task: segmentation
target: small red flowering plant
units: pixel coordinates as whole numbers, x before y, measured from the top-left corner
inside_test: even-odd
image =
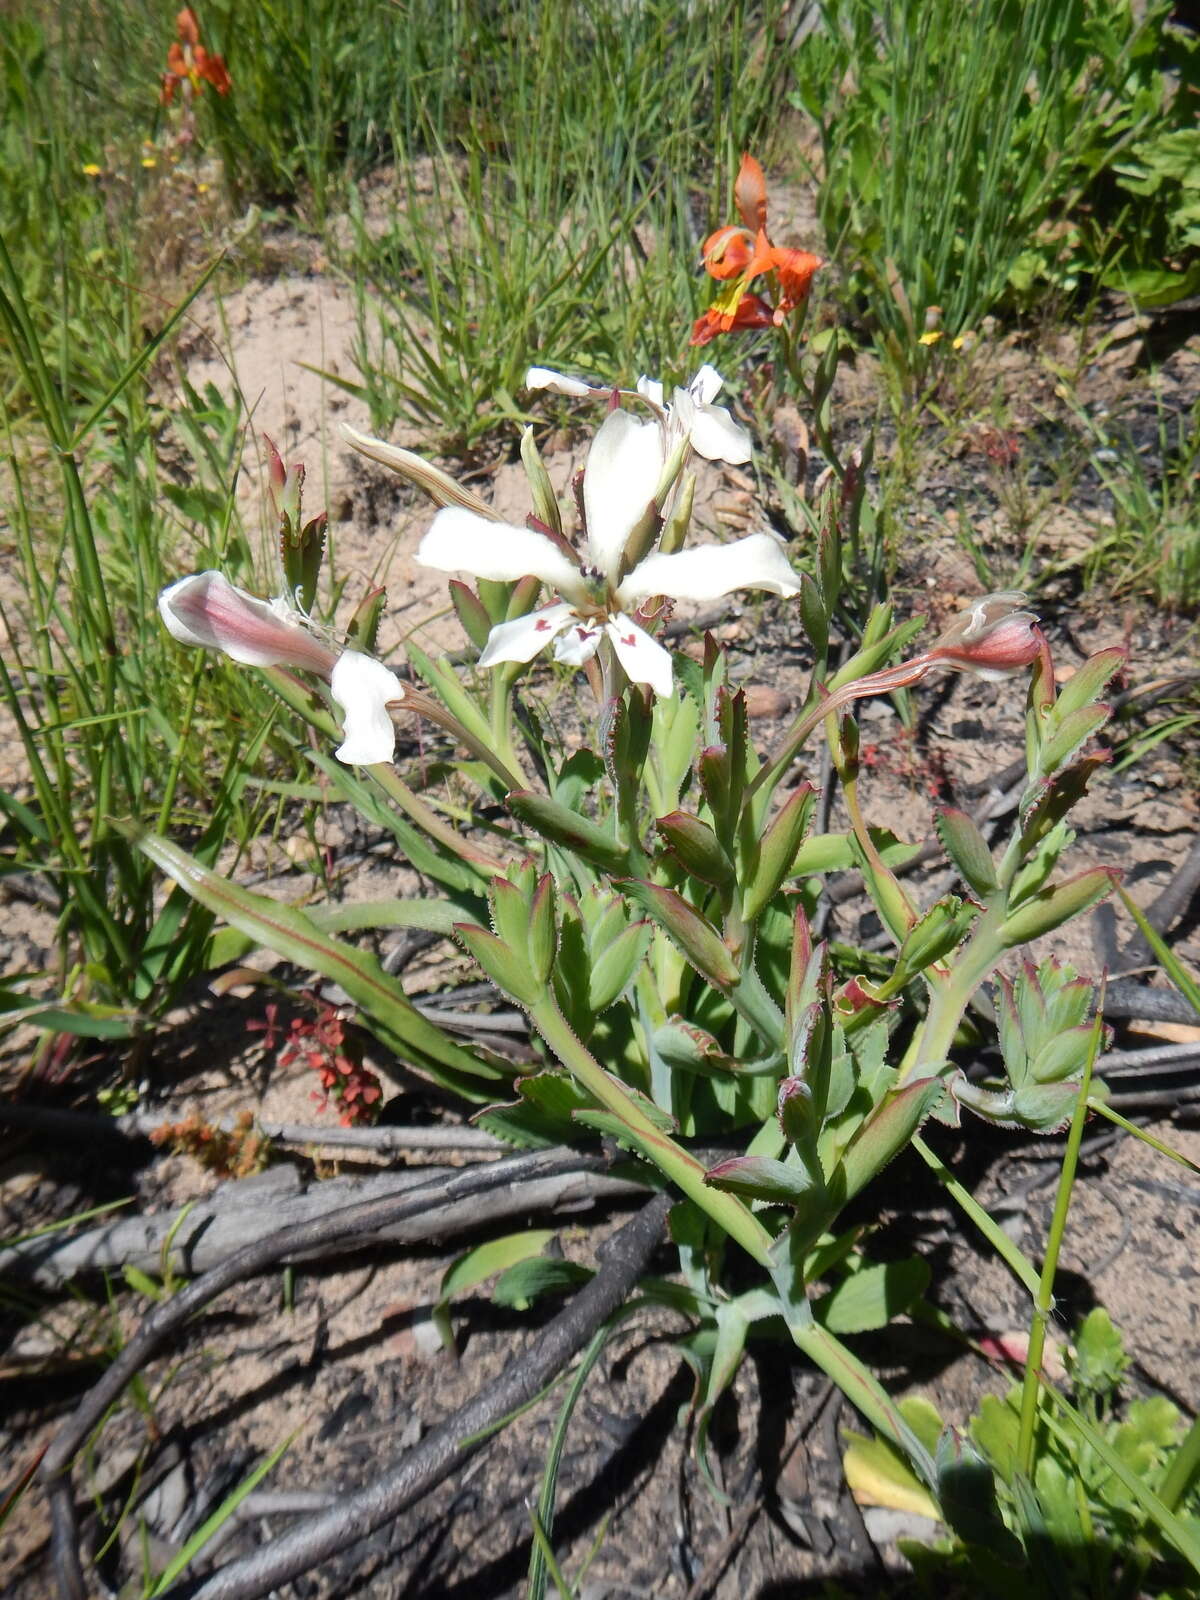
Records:
[[[314,1011],[310,1017],[294,1017],[278,1053],[279,1067],[305,1066],[317,1075],[321,1088],[311,1096],[322,1113],[333,1103],[344,1126],[370,1124],[376,1121],[382,1106],[382,1088],[379,1078],[364,1062],[365,1041],[360,1030],[353,1027],[339,1009],[308,990],[303,995]]]

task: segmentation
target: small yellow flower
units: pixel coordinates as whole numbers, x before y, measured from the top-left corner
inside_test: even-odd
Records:
[[[154,169],[157,165],[157,158],[150,156],[142,157],[141,164],[144,169]]]
[[[98,164],[91,162],[83,164],[81,170],[84,175],[90,178],[96,178],[102,175],[102,167]]]
[[[196,189],[197,194],[204,194],[209,192],[210,186],[207,182],[201,182],[197,184]]]
[[[924,346],[931,346],[942,340],[943,334],[940,330],[932,329],[923,333],[918,339],[918,343]]]

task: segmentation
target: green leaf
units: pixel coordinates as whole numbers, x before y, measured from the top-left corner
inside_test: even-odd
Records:
[[[706,1185],[748,1200],[793,1205],[812,1196],[815,1187],[813,1177],[802,1168],[766,1156],[740,1156],[727,1159],[708,1169],[704,1179]]]
[[[1113,678],[1128,662],[1128,652],[1120,646],[1102,650],[1088,659],[1059,690],[1047,724],[1048,732],[1059,728],[1067,718],[1090,706]]]
[[[679,863],[690,876],[715,887],[728,886],[734,880],[734,867],[712,828],[698,817],[678,810],[655,820],[655,825]]]
[[[642,880],[623,879],[617,885],[665,930],[691,964],[710,982],[723,990],[738,984],[741,975],[737,963],[714,926],[675,891]]]
[[[976,908],[954,896],[947,896],[934,904],[909,930],[903,940],[897,959],[897,967],[911,974],[920,973],[941,959],[960,943],[977,914]]]
[[[814,1315],[830,1332],[843,1335],[875,1330],[884,1327],[897,1316],[909,1310],[928,1288],[931,1275],[928,1263],[918,1256],[904,1260],[861,1267],[831,1291],[814,1303]]]
[[[602,946],[593,957],[588,983],[588,1004],[594,1014],[599,1014],[615,1003],[625,990],[645,958],[652,933],[651,923],[638,920],[628,925],[610,942]]]
[[[586,860],[608,871],[617,872],[628,867],[628,853],[625,847],[608,832],[590,820],[547,796],[530,791],[512,791],[506,798],[506,805],[512,814],[542,837],[564,848],[576,852]]]
[[[1049,777],[1066,767],[1077,752],[1108,720],[1111,714],[1110,707],[1089,705],[1081,707],[1063,718],[1052,716],[1044,734],[1044,739],[1038,760],[1038,772],[1040,776]]]
[[[1006,920],[999,931],[1000,940],[1008,948],[1022,945],[1053,931],[1099,902],[1117,887],[1120,875],[1115,869],[1097,867],[1086,871],[1059,885],[1039,891],[1024,901]]]
[[[812,814],[817,792],[806,782],[794,790],[762,836],[752,847],[743,880],[743,919],[749,923],[755,920],[788,878],[795,873],[798,858]]]
[[[914,1080],[888,1095],[853,1137],[842,1157],[840,1168],[843,1175],[845,1199],[853,1197],[897,1155],[907,1146],[946,1089],[942,1080],[936,1077]]]
[[[544,992],[545,986],[532,971],[527,952],[515,950],[495,934],[474,924],[460,923],[455,925],[455,934],[486,975],[494,981],[503,992],[523,1006],[533,1005]]]
[[[233,926],[306,970],[318,972],[340,985],[361,1009],[370,1027],[389,1049],[439,1082],[475,1100],[483,1098],[477,1079],[498,1081],[506,1074],[453,1041],[409,1003],[397,982],[384,972],[375,958],[323,933],[303,911],[237,886],[201,864],[170,841],[142,834],[133,834],[135,844],[190,895]]]
[[[1077,1389],[1102,1398],[1115,1394],[1130,1364],[1120,1332],[1114,1325],[1108,1312],[1102,1307],[1095,1307],[1083,1321],[1075,1338],[1073,1349],[1068,1353],[1067,1364]]]
[[[475,1289],[490,1278],[506,1271],[515,1264],[540,1255],[555,1236],[554,1229],[514,1232],[476,1246],[457,1257],[443,1275],[438,1300],[432,1311],[432,1319],[447,1351],[453,1351],[455,1347],[449,1314],[449,1305],[452,1298]]]
[[[960,810],[947,807],[936,814],[935,827],[947,855],[969,889],[981,899],[985,900],[996,892],[998,887],[992,856],[984,838],[970,817]]]
[[[539,1298],[548,1295],[561,1295],[580,1287],[594,1276],[592,1270],[579,1263],[557,1257],[539,1255],[516,1263],[502,1274],[493,1291],[492,1298],[495,1304],[526,1312]]]

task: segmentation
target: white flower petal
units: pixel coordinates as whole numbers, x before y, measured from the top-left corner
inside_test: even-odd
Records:
[[[758,533],[726,545],[711,545],[671,554],[652,553],[633,570],[619,587],[618,600],[623,605],[634,605],[652,595],[662,594],[675,599],[705,601],[716,599],[740,589],[754,588],[789,597],[799,593],[799,584],[780,546],[768,534]]]
[[[554,653],[556,660],[575,667],[582,667],[596,652],[604,629],[599,624],[574,618],[571,624],[556,642]]]
[[[705,404],[698,407],[690,431],[690,440],[694,450],[708,460],[721,461],[736,465],[748,462],[752,455],[752,443],[750,435],[736,423],[726,408]]]
[[[182,578],[159,594],[159,613],[170,634],[181,643],[218,650],[241,664],[263,667],[285,665],[328,675],[335,656],[310,634],[296,613],[285,603],[260,599],[231,584],[220,571],[210,570]]]
[[[614,576],[632,529],[641,521],[653,499],[665,462],[662,431],[657,421],[642,423],[620,409],[610,413],[596,434],[587,459],[583,489],[589,558],[607,576]]]
[[[531,389],[546,389],[556,393],[572,397],[585,397],[594,393],[600,392],[583,381],[543,367],[531,366],[526,373],[524,387]]]
[[[580,571],[567,555],[545,536],[525,527],[488,521],[464,509],[453,507],[439,511],[417,549],[416,560],[421,564],[447,572],[461,571],[491,581],[513,581],[530,574],[555,589],[572,595],[580,590]]]
[[[637,392],[652,404],[662,409],[664,405],[664,391],[662,383],[647,376],[643,375],[638,378],[636,385]]]
[[[723,379],[711,364],[705,362],[688,384],[688,391],[697,405],[702,407],[710,405],[723,386]]]
[[[343,712],[343,742],[334,754],[345,764],[367,766],[392,761],[395,747],[395,729],[387,705],[404,699],[404,687],[394,673],[376,659],[356,651],[348,650],[341,655],[333,668],[330,683],[332,696]]]
[[[574,615],[571,606],[564,604],[554,604],[507,622],[501,623],[492,628],[486,645],[479,659],[479,666],[486,667],[508,661],[527,662],[568,626]]]
[[[607,622],[606,629],[617,657],[631,682],[648,684],[655,694],[663,698],[670,697],[674,691],[672,660],[667,650],[624,614],[619,614]]]

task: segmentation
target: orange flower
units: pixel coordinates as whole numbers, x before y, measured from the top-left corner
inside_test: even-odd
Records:
[[[186,85],[190,96],[199,95],[206,80],[220,96],[229,94],[231,81],[222,56],[209,54],[200,42],[198,19],[191,7],[185,7],[175,17],[178,40],[169,46],[166,71],[163,76],[160,99],[165,106],[172,103],[177,89]]]
[[[747,153],[743,157],[734,188],[735,202],[744,226],[726,225],[707,237],[702,248],[704,267],[711,277],[729,284],[694,326],[689,343],[702,346],[721,333],[781,324],[787,314],[806,299],[815,273],[824,263],[822,259],[805,251],[773,245],[767,233],[767,192],[761,163]],[[772,273],[779,294],[773,307],[748,288],[754,279]]]

